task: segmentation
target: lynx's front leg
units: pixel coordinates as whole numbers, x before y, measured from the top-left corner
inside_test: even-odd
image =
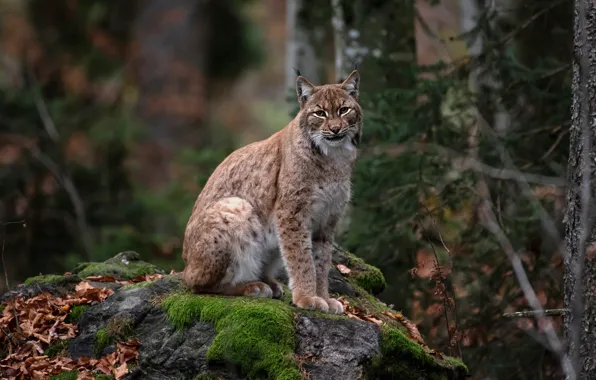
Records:
[[[316,291],[318,296],[326,300],[329,307],[329,311],[336,314],[343,314],[343,305],[335,299],[329,297],[328,280],[329,271],[332,264],[333,244],[331,238],[322,236],[313,238],[313,255],[316,271]]]
[[[316,271],[312,254],[312,244],[306,212],[304,205],[298,204],[290,206],[287,203],[281,202],[284,208],[276,210],[276,215],[277,229],[279,236],[281,253],[284,259],[288,274],[293,303],[300,308],[309,309],[317,309],[325,312],[329,311],[329,306],[325,299],[317,296],[316,275]]]

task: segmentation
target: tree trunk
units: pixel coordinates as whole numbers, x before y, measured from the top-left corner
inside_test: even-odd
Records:
[[[150,188],[158,188],[169,182],[172,173],[170,166],[176,152],[183,148],[204,146],[207,139],[207,132],[201,125],[206,112],[206,80],[205,75],[206,61],[207,33],[209,29],[204,16],[205,2],[190,0],[145,0],[134,26],[134,35],[133,66],[139,89],[138,114],[146,127],[147,139],[140,147],[139,160],[144,166],[140,171],[141,175],[140,181]]]
[[[342,7],[341,0],[331,0],[332,12],[332,18],[331,20],[333,28],[335,56],[335,79],[338,83],[344,80],[349,73],[348,69],[346,67],[345,57],[346,51],[345,40],[346,36],[345,31],[345,24],[344,13]]]
[[[572,124],[570,134],[570,149],[568,167],[568,184],[566,214],[564,220],[566,227],[564,270],[565,268],[565,307],[571,311],[565,316],[565,335],[568,343],[567,354],[575,368],[576,379],[596,379],[596,229],[594,225],[594,197],[596,190],[594,179],[596,156],[595,146],[596,142],[596,5],[594,1],[576,0],[574,12],[574,30],[572,100]],[[568,373],[566,379],[572,379],[572,375]]]
[[[286,59],[286,87],[292,89],[295,87],[296,74],[295,70],[299,70],[303,76],[313,83],[320,84],[321,79],[319,73],[319,67],[318,60],[315,54],[314,44],[312,32],[304,25],[304,21],[299,18],[299,14],[303,10],[304,5],[302,0],[287,0],[286,9],[287,44]]]

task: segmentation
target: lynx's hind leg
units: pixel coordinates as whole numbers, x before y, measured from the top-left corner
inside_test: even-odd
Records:
[[[187,284],[197,292],[214,293],[228,295],[242,295],[272,297],[273,291],[269,285],[261,281],[264,263],[267,240],[263,226],[250,203],[238,197],[229,197],[219,201],[196,217],[197,222],[196,228],[190,223],[187,232],[187,239],[193,233],[200,234],[200,238],[192,240],[197,242],[189,246],[185,256],[186,265],[183,276]]]

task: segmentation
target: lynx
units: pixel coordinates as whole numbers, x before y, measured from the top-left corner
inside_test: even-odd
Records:
[[[195,292],[280,298],[283,294],[283,288],[276,278],[282,269],[286,268],[293,302],[297,307],[335,313],[344,313],[342,304],[329,296],[328,275],[331,265],[335,231],[351,195],[350,180],[362,131],[362,112],[358,100],[360,75],[355,69],[342,83],[315,86],[302,76],[297,76],[296,87],[300,109],[296,116],[286,127],[264,140],[247,145],[231,153],[215,170],[198,196],[186,228],[183,247],[183,259],[186,264],[181,277]]]

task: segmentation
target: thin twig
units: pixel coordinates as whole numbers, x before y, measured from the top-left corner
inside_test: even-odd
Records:
[[[559,134],[556,139],[552,146],[540,157],[540,160],[545,160],[555,149],[562,140],[562,138],[570,131],[567,129],[565,130],[564,130],[560,133]]]
[[[37,146],[29,146],[28,149],[31,153],[33,157],[37,159],[53,174],[56,179],[64,188],[69,197],[74,209],[76,220],[84,250],[84,257],[88,260],[90,260],[91,247],[91,240],[88,225],[87,227],[85,207],[81,197],[72,179],[61,170],[59,166],[46,155],[41,152]]]
[[[21,221],[4,222],[2,226],[2,240],[1,259],[3,267],[5,279],[6,289],[8,293],[10,288],[7,269],[4,256],[5,248],[5,243],[6,233],[5,229],[7,225],[16,224],[22,224],[25,228],[26,224],[26,220],[19,220]],[[14,298],[11,299],[13,306],[13,312],[15,319],[17,330],[20,336],[21,334],[20,324],[18,318],[18,312],[16,308],[16,302],[14,302]]]
[[[447,311],[450,306],[448,299],[449,297],[447,293],[446,287],[443,283],[442,302],[443,302],[444,316],[446,323],[450,346],[453,339],[451,332],[449,322],[448,313]],[[431,247],[435,259],[436,265],[436,269],[440,279],[443,280],[443,274],[441,270],[440,262],[435,248],[427,234],[427,240]],[[460,358],[463,358],[463,353],[460,344],[459,340],[456,340]],[[420,203],[429,214],[430,212],[427,207],[421,201]],[[457,332],[457,319],[458,318],[454,317],[455,328],[455,332]],[[418,221],[423,230],[426,231],[426,230],[421,220]],[[431,214],[431,219],[438,231],[438,227]],[[455,316],[457,315],[454,301],[453,306],[453,311]],[[451,252],[447,249],[441,237],[441,241],[448,253]],[[450,253],[449,256],[451,258]]]
[[[507,313],[501,314],[505,318],[535,318],[539,316],[563,316],[570,311],[567,309],[545,309],[547,310],[540,311],[532,310],[516,312]]]
[[[531,173],[527,173],[516,170],[512,170],[504,168],[495,168],[483,163],[471,156],[463,155],[452,149],[437,144],[427,143],[407,143],[409,144],[389,145],[376,147],[372,150],[376,154],[386,154],[390,156],[396,156],[401,154],[406,151],[437,152],[439,155],[458,161],[453,165],[461,171],[472,170],[485,174],[493,178],[504,180],[514,180],[518,182],[522,181],[544,185],[551,185],[561,187],[567,186],[564,178],[547,176]]]

